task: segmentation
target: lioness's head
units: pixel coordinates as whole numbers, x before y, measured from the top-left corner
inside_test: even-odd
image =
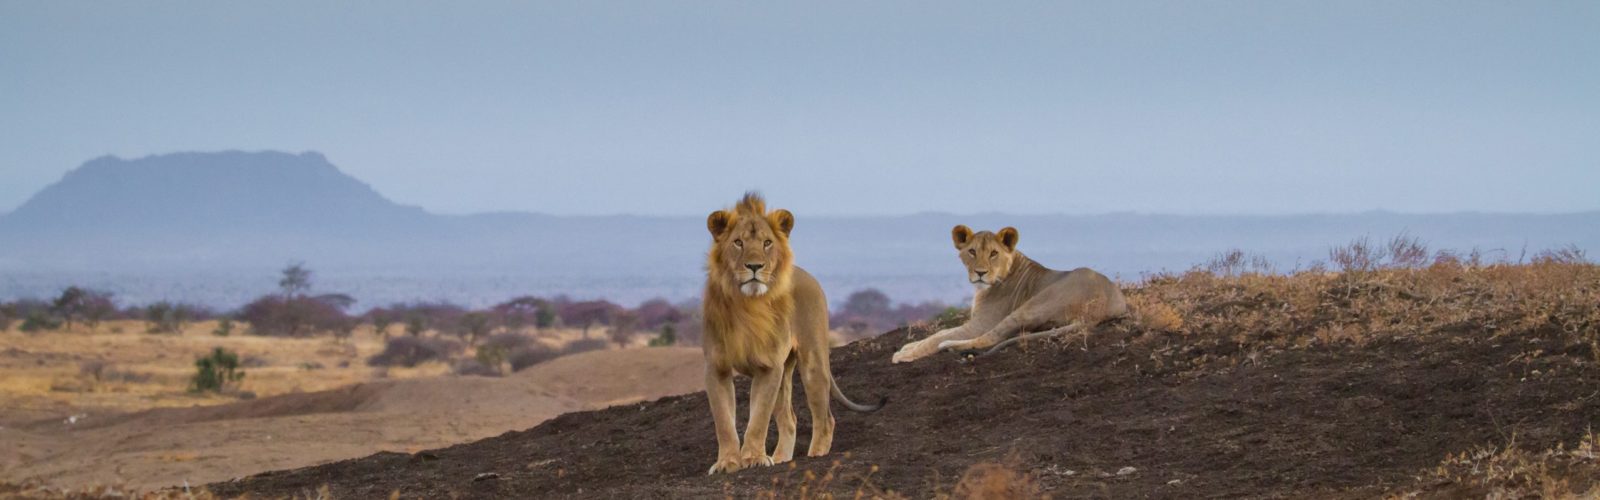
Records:
[[[951,232],[954,244],[967,271],[969,281],[980,290],[1001,282],[1007,277],[1015,257],[1018,234],[1016,228],[1006,227],[995,233],[985,231],[974,233],[966,225],[956,225]]]
[[[747,193],[733,209],[715,211],[708,216],[707,226],[714,239],[708,258],[708,273],[712,284],[748,297],[759,297],[775,291],[788,290],[793,257],[787,240],[795,222],[792,213],[781,208],[767,213],[764,200],[757,193]]]

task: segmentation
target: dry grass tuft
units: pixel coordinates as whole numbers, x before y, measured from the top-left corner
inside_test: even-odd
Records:
[[[939,498],[963,500],[1049,499],[1049,495],[1044,493],[1035,477],[1013,465],[1001,463],[986,462],[973,465],[966,470],[950,495],[940,495]]]
[[[1503,447],[1485,446],[1446,457],[1435,470],[1418,480],[1428,483],[1418,490],[1405,492],[1394,497],[1436,496],[1515,499],[1520,498],[1600,498],[1600,437],[1589,431],[1572,450],[1563,446],[1541,451],[1528,450],[1517,447],[1515,440]]]
[[[771,486],[765,490],[757,492],[754,496],[761,499],[830,500],[842,497],[836,496],[830,489],[841,477],[839,472],[842,462],[836,459],[822,475],[810,470],[800,471],[794,462],[787,463],[788,472],[782,476],[773,478]],[[879,467],[873,464],[865,475],[843,479],[855,481],[856,486],[848,498],[858,499],[877,499],[894,500],[907,498],[897,493],[880,489],[872,482],[872,476],[879,471]],[[845,458],[849,459],[849,454],[845,453]]]

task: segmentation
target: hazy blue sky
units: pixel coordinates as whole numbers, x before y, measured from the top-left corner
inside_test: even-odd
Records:
[[[810,213],[1027,212],[1292,213],[1365,210],[1554,212],[1600,209],[1600,2],[1395,2],[795,2],[87,2],[0,0],[0,212],[89,159],[106,153],[127,157],[186,150],[314,150],[396,200],[447,213],[522,210],[569,214],[614,213],[702,214],[754,186],[785,207]]]

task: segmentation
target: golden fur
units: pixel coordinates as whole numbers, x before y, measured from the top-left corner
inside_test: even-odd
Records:
[[[829,371],[826,299],[819,284],[811,275],[795,265],[788,239],[795,220],[788,210],[767,211],[764,200],[750,192],[733,208],[710,213],[706,226],[714,238],[707,259],[707,278],[703,300],[704,342],[707,391],[718,439],[718,457],[708,473],[729,472],[756,465],[767,465],[792,460],[796,429],[792,400],[792,376],[799,370],[813,420],[809,457],[825,455],[831,448],[834,421],[829,406],[829,395],[856,411],[872,411],[878,407],[854,404],[839,391]],[[731,380],[736,373],[752,377],[750,415],[742,445],[734,427],[736,400]],[[766,453],[767,426],[772,420],[778,424],[778,444],[771,456]]]
[[[969,281],[977,288],[969,321],[961,326],[938,332],[922,340],[906,344],[891,358],[894,363],[911,361],[942,350],[998,349],[1022,339],[1069,333],[1091,327],[1105,320],[1125,316],[1128,310],[1127,303],[1119,287],[1103,275],[1087,268],[1080,268],[1070,271],[1055,271],[1041,265],[1016,250],[1019,234],[1015,228],[1007,227],[993,233],[987,231],[974,233],[963,224],[952,229],[952,239],[966,268]]]

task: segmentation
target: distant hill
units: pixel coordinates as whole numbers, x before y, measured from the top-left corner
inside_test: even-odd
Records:
[[[163,154],[133,160],[105,157],[89,161],[0,219],[0,298],[47,295],[71,283],[109,289],[129,303],[170,298],[231,307],[273,287],[275,270],[289,262],[304,261],[317,272],[317,288],[353,293],[364,307],[395,300],[440,298],[479,305],[523,293],[601,296],[628,302],[658,295],[683,299],[698,294],[707,239],[702,217],[564,216],[511,212],[448,217],[392,202],[362,182],[343,173],[319,153],[233,152]],[[1600,212],[1546,215],[1465,213],[1424,215],[1373,212],[1341,215],[1242,216],[934,214],[862,217],[798,217],[794,243],[801,263],[820,277],[836,301],[857,288],[878,287],[897,299],[958,301],[971,293],[961,278],[947,234],[957,222],[988,230],[1010,225],[1020,228],[1024,252],[1059,269],[1088,265],[1130,280],[1147,271],[1184,269],[1230,247],[1264,255],[1286,268],[1326,258],[1328,247],[1362,236],[1382,238],[1405,232],[1440,248],[1481,249],[1515,261],[1523,252],[1570,244],[1600,253]],[[739,196],[729,192],[727,199],[708,202],[707,212]]]

